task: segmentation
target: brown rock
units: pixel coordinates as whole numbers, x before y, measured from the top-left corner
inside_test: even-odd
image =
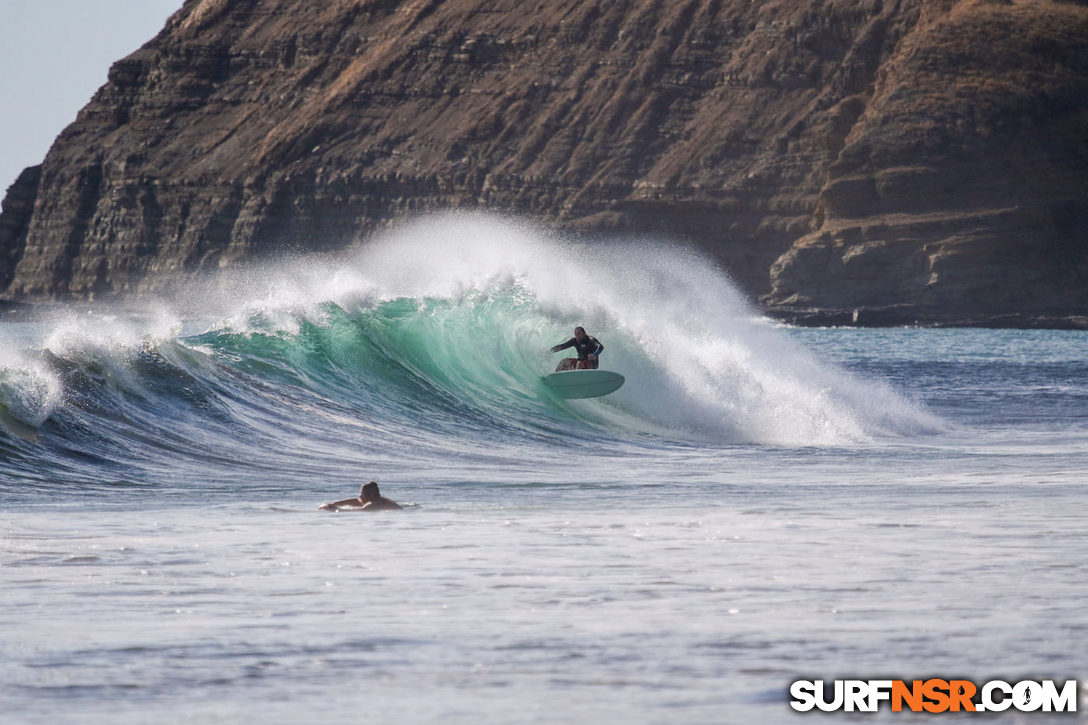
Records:
[[[814,0],[762,3],[728,0],[615,3],[575,0],[536,4],[510,1],[189,0],[155,39],[111,69],[108,82],[57,141],[33,179],[13,185],[0,220],[0,277],[10,298],[90,297],[156,289],[185,272],[215,268],[287,247],[323,250],[344,246],[398,216],[431,208],[482,208],[519,213],[582,232],[662,232],[702,244],[766,309],[787,317],[883,309],[930,311],[936,319],[989,314],[1084,315],[1088,225],[1088,9],[1081,3],[1043,1]]]
[[[763,301],[783,318],[837,310],[871,319],[877,311],[896,324],[919,322],[930,324],[994,323],[1022,325],[1046,318],[1048,325],[1080,327],[1088,304],[1088,8],[1072,3],[1022,2],[962,2],[942,11],[932,6],[881,69],[872,96],[828,174],[816,214],[818,228],[801,239],[771,267],[772,292]]]

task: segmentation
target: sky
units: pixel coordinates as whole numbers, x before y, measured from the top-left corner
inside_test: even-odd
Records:
[[[57,135],[76,118],[77,113],[106,82],[110,65],[137,49],[159,32],[170,15],[182,6],[184,0],[0,0],[0,197],[14,181],[23,168],[40,163]]]

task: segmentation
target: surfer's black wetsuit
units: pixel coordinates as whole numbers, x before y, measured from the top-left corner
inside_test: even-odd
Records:
[[[550,348],[552,352],[557,352],[569,348],[574,347],[577,352],[579,360],[590,362],[587,358],[590,353],[598,357],[605,347],[595,338],[588,335],[580,341],[575,336],[563,343]],[[590,364],[595,370],[598,366],[599,360],[593,360]]]

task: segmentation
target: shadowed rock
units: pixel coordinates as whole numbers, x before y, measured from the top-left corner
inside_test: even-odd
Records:
[[[945,323],[1016,318],[1072,320],[1088,311],[1088,7],[1083,3],[1034,0],[748,2],[739,0],[596,2],[285,0],[189,0],[155,39],[111,68],[108,82],[57,140],[38,172],[29,171],[9,191],[0,220],[0,281],[10,299],[86,298],[160,289],[178,276],[284,250],[339,248],[405,214],[432,209],[479,208],[524,214],[570,230],[589,233],[661,233],[693,241],[711,252],[750,295],[773,314],[803,320],[829,315],[862,322],[873,311],[893,320]]]

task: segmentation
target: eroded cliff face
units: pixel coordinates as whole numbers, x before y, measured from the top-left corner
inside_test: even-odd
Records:
[[[1088,11],[1083,4],[1035,2],[982,2],[928,5],[915,29],[903,38],[879,72],[873,93],[828,173],[814,217],[815,228],[772,265],[772,292],[763,301],[780,314],[811,315],[813,320],[867,323],[944,322],[1085,327],[1088,322]]]
[[[1023,0],[1010,2],[661,0],[638,2],[458,0],[189,0],[154,40],[110,69],[109,81],[57,141],[39,170],[10,189],[0,224],[0,279],[10,298],[91,297],[157,289],[182,273],[213,268],[287,248],[325,250],[347,245],[391,219],[427,209],[482,208],[528,215],[562,227],[590,232],[662,233],[694,241],[710,250],[751,295],[783,315],[838,314],[858,308],[905,312],[1015,309],[1030,300],[1034,312],[1067,315],[1084,311],[1088,178],[1087,142],[1088,10],[1082,3]]]

